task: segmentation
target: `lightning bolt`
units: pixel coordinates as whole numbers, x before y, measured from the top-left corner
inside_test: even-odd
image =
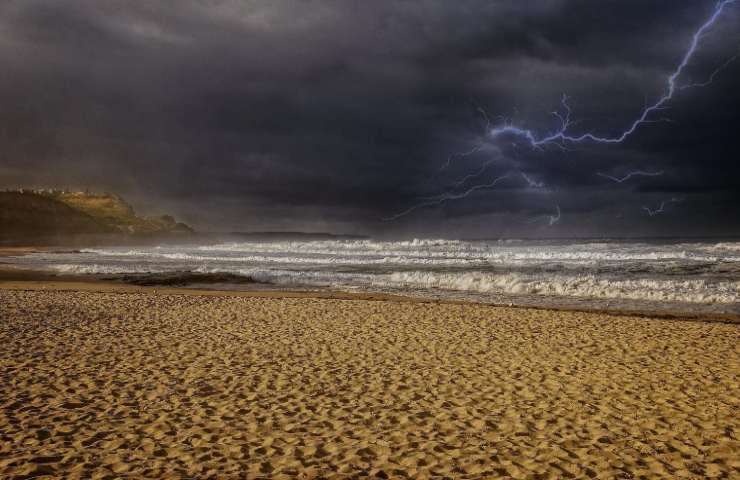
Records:
[[[459,187],[463,185],[469,181],[482,175],[495,161],[493,160],[488,160],[484,162],[480,169],[476,172],[469,174],[452,183],[454,187]]]
[[[545,184],[544,182],[538,182],[533,179],[523,172],[520,172],[522,176],[527,183],[530,188],[542,188],[546,185]]]
[[[683,200],[676,198],[671,198],[670,200],[662,201],[659,207],[655,209],[650,209],[652,208],[643,205],[643,209],[647,212],[650,217],[653,217],[657,215],[665,212],[665,208],[668,204],[673,203],[678,203]]]
[[[550,215],[548,218],[549,222],[549,226],[552,226],[560,221],[561,217],[561,211],[559,205],[556,205],[556,211],[557,211],[556,215]]]
[[[556,214],[552,215],[544,215],[538,216],[526,222],[531,224],[542,220],[546,220],[548,222],[548,226],[552,226],[559,222],[561,218],[561,211],[559,205],[555,205],[556,210]]]
[[[540,148],[546,145],[555,145],[560,146],[564,143],[578,143],[586,141],[611,144],[621,143],[636,131],[641,125],[658,121],[663,121],[663,119],[656,120],[651,118],[654,113],[664,109],[678,91],[693,86],[704,86],[710,84],[714,77],[704,83],[688,85],[682,87],[678,86],[678,80],[694,56],[705,33],[710,30],[720,17],[727,6],[735,3],[740,0],[722,0],[716,6],[712,14],[693,35],[689,46],[677,67],[667,78],[667,88],[664,94],[653,103],[644,107],[640,115],[620,134],[613,136],[598,136],[592,133],[586,133],[579,135],[574,135],[567,132],[572,124],[570,117],[571,110],[567,102],[567,97],[563,96],[561,103],[566,115],[556,112],[552,112],[560,120],[560,128],[549,134],[540,137],[532,130],[519,127],[508,123],[494,128],[489,131],[489,138],[494,139],[509,134],[525,139],[534,148]],[[725,67],[720,67],[714,74],[715,75]],[[726,62],[727,66],[732,62]]]
[[[400,218],[420,208],[431,206],[437,206],[450,201],[462,199],[479,190],[492,188],[502,181],[510,177],[510,174],[506,174],[492,180],[492,181],[486,184],[475,185],[462,192],[456,193],[448,192],[432,198],[426,201],[417,204],[395,215],[383,219],[383,221],[392,221]]]
[[[561,99],[561,110],[550,112],[557,120],[559,124],[557,129],[542,136],[538,135],[534,130],[515,125],[512,121],[505,119],[501,125],[490,129],[490,120],[486,112],[479,108],[487,123],[487,136],[489,140],[495,141],[509,134],[524,139],[532,148],[540,150],[547,146],[554,146],[567,151],[566,145],[589,141],[604,144],[618,144],[623,142],[635,132],[641,125],[669,121],[664,118],[655,118],[654,114],[665,109],[678,92],[691,88],[702,87],[711,84],[716,76],[740,56],[740,51],[714,71],[705,82],[688,84],[681,86],[677,82],[695,55],[705,34],[713,27],[728,6],[736,3],[740,0],[721,0],[716,5],[714,10],[707,20],[695,31],[681,60],[667,78],[665,91],[652,105],[646,102],[640,114],[619,134],[612,136],[600,136],[590,132],[578,135],[570,133],[570,128],[576,123],[571,120],[572,111],[565,93]],[[461,193],[448,193],[429,199],[385,220],[395,220],[425,206],[439,205],[448,201],[464,198],[476,190],[490,188],[509,175],[495,179],[492,183],[474,186]],[[453,159],[470,155],[481,151],[486,144],[482,142],[469,151],[451,155],[441,169],[449,167]],[[658,172],[653,173],[637,171],[629,173],[624,179],[602,174],[598,174],[615,182],[621,183],[636,175],[657,176]],[[481,171],[464,177],[455,184],[458,186],[482,174],[488,166],[484,165]],[[663,202],[659,208],[653,210],[648,207],[642,207],[652,216],[661,213],[667,202]],[[556,215],[547,217],[551,225],[560,221],[560,209],[558,205]],[[525,176],[525,180],[532,186],[536,186],[538,182],[533,182]]]
[[[482,143],[475,146],[475,147],[468,151],[455,153],[450,155],[445,163],[441,166],[440,171],[447,169],[451,165],[452,161],[458,158],[461,158],[469,156],[479,152],[484,148],[484,144]]]
[[[470,150],[451,154],[447,159],[447,161],[441,166],[440,171],[442,171],[450,167],[454,159],[463,158],[472,155],[481,151],[485,146],[485,142],[481,142]],[[483,108],[479,106],[475,106],[476,111],[479,113],[485,122],[484,132],[488,132],[491,128],[491,122],[490,118],[487,113]]]
[[[724,63],[712,72],[708,79],[703,82],[687,84],[680,87],[681,90],[685,90],[691,88],[704,87],[708,86],[713,83],[716,76],[728,67],[740,57],[740,48],[735,55],[731,57]]]
[[[597,175],[611,180],[617,183],[622,183],[628,180],[633,177],[638,176],[650,176],[650,177],[663,175],[664,171],[652,172],[647,172],[639,170],[630,172],[623,177],[616,177],[599,172],[598,171]]]

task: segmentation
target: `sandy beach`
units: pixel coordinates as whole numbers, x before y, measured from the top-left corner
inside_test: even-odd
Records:
[[[740,324],[654,319],[592,313],[503,308],[482,305],[375,300],[179,293],[171,290],[109,287],[104,291],[39,282],[35,284],[5,284],[0,290],[0,478],[20,478],[496,478],[739,478],[740,466]]]

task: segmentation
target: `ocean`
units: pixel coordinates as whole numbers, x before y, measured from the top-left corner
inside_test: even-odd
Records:
[[[490,303],[548,307],[654,311],[704,312],[740,314],[740,242],[695,241],[541,240],[509,240],[465,241],[433,239],[417,239],[405,241],[344,240],[241,241],[196,245],[166,245],[146,247],[91,248],[67,253],[38,253],[16,258],[12,262],[30,268],[48,269],[62,273],[110,275],[191,272],[206,274],[231,274],[250,278],[271,288],[309,290],[321,289],[402,294],[423,298],[467,300]]]

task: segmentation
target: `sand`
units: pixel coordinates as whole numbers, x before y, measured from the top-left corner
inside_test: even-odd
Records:
[[[740,478],[740,325],[457,304],[178,293],[169,290],[61,291],[51,285],[26,289],[5,285],[0,297],[0,478],[139,478],[609,478]]]

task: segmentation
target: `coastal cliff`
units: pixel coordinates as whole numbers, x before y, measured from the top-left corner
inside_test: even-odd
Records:
[[[140,236],[164,234],[175,235],[193,233],[192,228],[168,215],[158,216],[145,216],[137,215],[133,208],[124,200],[115,194],[57,190],[18,190],[0,192],[0,241],[5,243],[46,242],[77,236]]]

